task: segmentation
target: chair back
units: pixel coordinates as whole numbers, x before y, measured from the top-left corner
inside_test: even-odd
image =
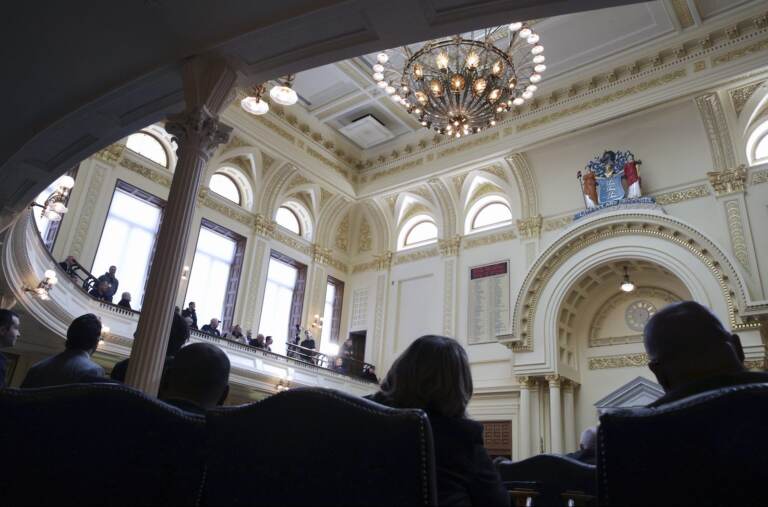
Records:
[[[333,390],[314,388],[298,388],[283,392],[254,404],[209,412],[207,417],[209,434],[208,445],[209,462],[206,481],[205,502],[211,505],[434,505],[436,501],[433,443],[429,422],[423,411],[393,409]]]
[[[144,395],[138,391],[119,384],[75,384],[48,388],[0,390],[0,446],[5,462],[0,483],[0,505],[196,505],[202,488],[204,461],[201,442],[204,438],[204,418],[188,414]]]
[[[629,409],[602,415],[598,435],[598,486],[600,504],[630,506],[662,504],[669,505],[753,505],[765,503],[765,486],[768,482],[768,440],[764,436],[768,414],[768,382],[729,387],[704,393],[656,408]]]
[[[502,479],[515,500],[524,504],[527,497],[533,498],[530,503],[534,506],[567,506],[569,498],[574,500],[575,505],[582,504],[596,495],[596,471],[595,466],[586,464],[566,456],[550,454],[541,454],[516,462],[506,460],[498,462],[496,466]]]

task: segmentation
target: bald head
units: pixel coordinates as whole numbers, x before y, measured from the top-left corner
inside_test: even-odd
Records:
[[[166,374],[165,384],[161,399],[180,399],[188,401],[207,409],[222,404],[228,393],[228,380],[230,369],[230,361],[224,352],[214,345],[206,343],[195,343],[180,349],[175,356]]]
[[[596,450],[597,436],[597,431],[595,427],[589,427],[582,432],[579,446],[581,450],[594,451]]]
[[[691,301],[670,304],[658,312],[649,320],[644,329],[644,345],[650,361],[650,367],[666,392],[683,384],[721,373],[743,370],[744,356],[739,337],[727,331],[718,318],[713,315],[710,310],[698,303]]]

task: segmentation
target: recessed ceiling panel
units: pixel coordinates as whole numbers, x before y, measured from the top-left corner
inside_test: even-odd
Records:
[[[336,64],[329,64],[302,72],[297,74],[295,79],[294,86],[297,93],[307,102],[307,106],[310,111],[315,108],[325,105],[344,96],[358,89],[358,87],[340,70]]]

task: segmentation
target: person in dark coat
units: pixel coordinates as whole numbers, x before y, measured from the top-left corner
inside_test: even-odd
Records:
[[[469,363],[466,353],[459,343],[448,337],[428,335],[417,339],[397,358],[380,386],[380,390],[368,399],[396,408],[416,408],[424,410],[428,414],[433,432],[437,474],[438,505],[510,506],[509,495],[483,445],[483,425],[466,417],[466,407],[472,395],[473,385]]]
[[[230,369],[230,362],[228,357],[220,348],[208,343],[194,343],[181,349],[174,359],[167,371],[159,393],[159,398],[165,402],[187,411],[200,414],[204,414],[206,410],[222,405],[227,397],[229,390],[228,384]]]
[[[596,427],[589,427],[583,431],[580,438],[579,450],[571,453],[565,455],[583,463],[591,465],[596,465],[597,430]]]
[[[17,340],[21,336],[20,329],[20,319],[17,313],[7,309],[0,309],[0,348],[9,348],[14,346]],[[6,386],[6,364],[7,358],[0,352],[0,389]]]
[[[104,274],[100,276],[97,280],[99,283],[103,282],[107,282],[108,286],[107,296],[105,300],[112,302],[113,298],[116,293],[118,289],[119,283],[115,276],[116,270],[116,266],[110,266],[109,270]]]
[[[84,382],[105,381],[103,368],[90,358],[96,349],[101,338],[102,325],[98,317],[93,314],[85,314],[74,319],[67,331],[67,338],[65,344],[65,351],[37,363],[29,369],[21,385],[22,388],[36,388]]]
[[[309,350],[301,350],[301,354],[300,359],[307,362],[314,363],[315,361],[315,351],[316,345],[315,341],[309,331],[305,331],[305,339],[301,341],[300,346],[304,349],[311,349]]]
[[[745,357],[739,336],[728,332],[717,317],[701,304],[691,301],[670,304],[654,314],[644,327],[644,345],[649,358],[649,367],[664,390],[665,395],[653,402],[649,407],[657,407],[707,391],[743,384],[768,382],[768,373],[748,371],[743,364]]]
[[[221,336],[220,332],[218,329],[219,324],[219,320],[215,318],[212,318],[209,324],[205,325],[199,330],[203,332],[217,337]]]
[[[265,338],[263,334],[259,333],[256,337],[255,339],[249,339],[249,345],[260,349],[264,349],[265,347]]]
[[[189,327],[196,330],[198,329],[196,310],[195,304],[194,302],[190,302],[187,309],[184,309],[181,314],[182,317],[191,319],[191,323]]]
[[[105,281],[101,281],[96,283],[96,285],[87,293],[96,299],[102,301],[110,302],[109,289],[109,283]]]
[[[60,267],[64,270],[66,274],[72,277],[75,275],[75,265],[76,261],[73,256],[68,256],[65,260],[58,263]]]
[[[121,296],[121,298],[117,305],[118,306],[131,310],[131,296],[129,292],[123,292]]]

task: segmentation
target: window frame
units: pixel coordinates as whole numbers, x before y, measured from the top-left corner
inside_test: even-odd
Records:
[[[323,322],[324,325],[331,325],[330,338],[330,342],[334,343],[338,343],[339,339],[341,324],[341,316],[343,305],[344,282],[330,275],[326,279],[326,291],[328,285],[333,285],[335,289],[334,293],[332,314],[330,323]]]
[[[437,229],[437,224],[431,219],[426,218],[416,222],[409,226],[403,237],[403,249],[416,247],[432,243],[437,241],[439,233]],[[433,225],[436,229],[436,233],[434,237],[429,239],[423,240],[413,243],[409,243],[409,237],[412,233],[415,228],[425,223]]]
[[[514,218],[513,217],[512,211],[508,204],[501,199],[495,199],[484,203],[472,214],[469,231],[468,232],[482,231],[495,228],[501,227],[512,224]],[[508,210],[510,216],[508,220],[496,222],[482,226],[476,226],[476,222],[479,215],[487,208],[494,205],[500,205],[504,207]]]
[[[289,232],[293,234],[296,234],[301,237],[304,237],[304,228],[302,224],[302,221],[296,212],[288,206],[281,205],[276,212],[275,216],[277,219],[277,213],[280,209],[284,209],[290,212],[296,221],[298,228],[299,232],[297,233],[281,224],[277,222],[277,225]]]
[[[225,199],[229,202],[235,203],[239,206],[243,206],[243,191],[233,177],[225,173],[226,172],[216,171],[211,175],[211,179],[209,181],[209,189],[216,195]],[[211,183],[212,179],[217,176],[220,176],[225,178],[230,181],[236,190],[238,198],[235,202],[224,195],[217,192],[212,188]]]
[[[274,259],[290,266],[297,270],[297,275],[294,287],[288,326],[286,337],[287,343],[293,338],[293,334],[296,324],[301,326],[304,307],[304,297],[306,293],[306,286],[308,266],[289,256],[272,248],[270,251],[270,261]],[[262,294],[262,307],[260,310],[263,315],[264,308],[264,294]],[[267,279],[265,279],[264,291],[266,292],[266,283]],[[266,270],[269,271],[269,265]]]
[[[146,130],[140,130],[129,135],[126,139],[126,143],[125,147],[134,154],[152,163],[170,170],[171,158],[168,148],[166,146],[158,136]],[[130,137],[138,134],[143,134],[150,137],[159,144],[165,155],[165,164],[162,164],[150,158],[145,155],[130,148],[127,144]]]

